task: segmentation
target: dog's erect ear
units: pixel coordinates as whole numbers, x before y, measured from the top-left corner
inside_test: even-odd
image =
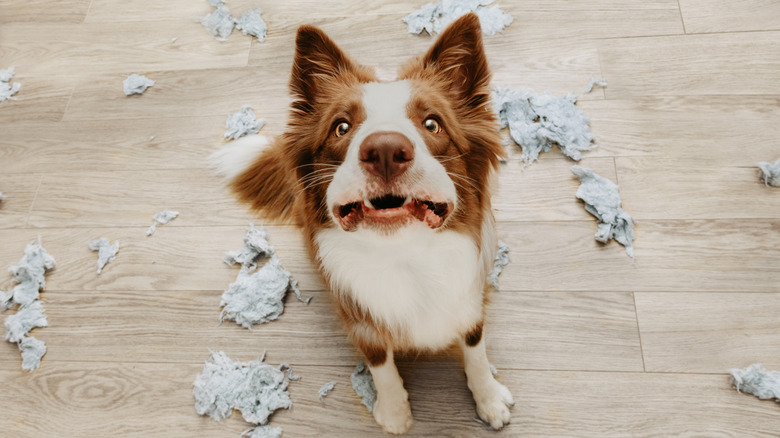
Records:
[[[482,42],[481,28],[477,14],[473,13],[468,13],[450,24],[439,37],[435,43],[422,59],[422,68],[427,69],[433,69],[438,75],[443,75],[452,89],[458,93],[460,98],[469,103],[470,106],[477,106],[487,103],[483,100],[489,92],[490,73]]]
[[[313,26],[305,25],[298,28],[296,39],[296,47],[290,83],[290,89],[295,97],[307,103],[313,103],[322,86],[327,80],[345,73],[357,70],[356,66],[336,44],[321,30]]]

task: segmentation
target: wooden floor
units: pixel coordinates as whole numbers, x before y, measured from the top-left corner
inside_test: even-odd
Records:
[[[289,101],[286,89],[296,26],[310,22],[323,28],[355,58],[375,67],[381,77],[389,80],[402,62],[431,44],[431,37],[408,35],[400,18],[425,1],[261,1],[270,30],[264,44],[235,32],[225,43],[214,40],[197,21],[210,10],[205,0],[0,0],[0,69],[15,66],[21,88],[16,101],[0,102],[0,191],[9,197],[0,204],[0,270],[18,262],[26,243],[39,237],[58,263],[42,296],[51,326],[33,331],[49,348],[39,371],[22,373],[16,345],[0,342],[0,437],[238,437],[247,426],[238,414],[220,424],[195,414],[191,386],[211,350],[223,350],[235,360],[254,360],[266,349],[269,363],[289,362],[304,378],[289,385],[294,408],[276,413],[270,421],[288,436],[364,437],[382,435],[349,385],[349,374],[361,357],[346,339],[324,287],[307,258],[302,238],[289,226],[266,224],[280,257],[313,300],[309,307],[291,298],[281,319],[249,331],[229,322],[218,326],[220,295],[237,273],[221,261],[224,251],[239,248],[246,225],[256,219],[222,190],[203,162],[220,145],[226,117],[248,103],[267,121],[266,135],[283,132]],[[416,422],[409,436],[503,437],[780,437],[780,404],[737,393],[729,384],[727,369],[758,363],[780,370],[780,189],[765,187],[756,176],[755,163],[780,158],[780,2],[773,0],[550,0],[498,0],[516,19],[504,34],[484,38],[497,85],[563,93],[582,90],[591,75],[606,78],[609,87],[581,97],[579,105],[590,117],[599,146],[580,163],[619,183],[625,209],[636,219],[635,262],[616,244],[595,243],[596,222],[574,197],[578,183],[568,170],[573,163],[554,151],[524,170],[516,156],[504,166],[495,206],[501,238],[511,246],[512,258],[488,310],[488,354],[516,399],[511,425],[498,434],[479,425],[457,356],[400,359]],[[118,258],[97,277],[95,256],[86,243],[101,236],[122,242]],[[132,72],[158,81],[143,96],[124,97],[121,81]],[[154,213],[165,208],[180,210],[181,216],[148,238],[144,235]],[[316,400],[319,387],[331,379],[340,382],[324,403]],[[253,3],[248,0],[231,0],[229,7],[237,15]],[[1,273],[0,290],[11,287],[10,275]]]

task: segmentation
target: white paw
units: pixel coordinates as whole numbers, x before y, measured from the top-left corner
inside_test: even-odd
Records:
[[[512,395],[506,387],[494,379],[490,379],[489,383],[473,393],[476,404],[479,417],[497,431],[510,422],[511,416],[509,409],[514,403]]]
[[[393,434],[404,434],[410,429],[413,423],[413,419],[409,403],[405,395],[403,398],[378,399],[374,405],[373,412],[375,420],[382,428],[385,432]]]

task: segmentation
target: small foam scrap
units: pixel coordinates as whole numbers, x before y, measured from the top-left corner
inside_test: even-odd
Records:
[[[780,403],[780,371],[767,371],[759,364],[754,364],[745,369],[734,369],[728,370],[732,377],[731,384],[736,388],[738,392],[743,392],[751,394],[763,400],[768,400],[773,399]]]
[[[1,191],[0,194],[0,202],[2,202],[5,198],[6,200],[6,197]]]
[[[256,324],[266,323],[276,319],[283,313],[284,309],[283,299],[290,287],[291,274],[281,266],[281,262],[275,254],[260,270],[250,273],[242,269],[235,280],[222,295],[220,306],[223,308],[220,318],[220,323],[226,319],[234,321],[245,328],[250,329]]]
[[[239,111],[231,115],[227,118],[225,127],[226,131],[224,135],[225,140],[234,140],[249,134],[256,134],[265,124],[265,119],[256,119],[256,116],[251,105],[243,105]]]
[[[265,425],[252,428],[248,429],[242,433],[241,437],[254,438],[279,438],[283,435],[283,430],[278,427],[273,427]]]
[[[153,217],[153,223],[147,231],[145,235],[150,236],[156,231],[157,224],[166,224],[177,217],[178,217],[179,213],[178,211],[174,211],[166,209],[157,213]]]
[[[601,78],[595,78],[592,74],[587,85],[584,91],[583,90],[583,94],[586,94],[591,92],[595,86],[600,86],[598,87],[606,88],[607,87],[607,83],[605,79]]]
[[[494,262],[494,269],[488,276],[488,281],[495,290],[499,290],[499,276],[503,270],[504,267],[510,262],[509,253],[509,246],[505,242],[498,240],[498,248]]]
[[[107,238],[99,238],[101,239],[94,240],[88,243],[88,247],[93,251],[98,251],[97,272],[98,276],[102,271],[103,267],[110,262],[114,261],[119,250],[119,242],[118,240],[111,244]]]
[[[15,74],[14,67],[9,68],[4,70],[0,70],[0,102],[4,102],[6,100],[16,100],[16,98],[12,97],[14,95],[21,89],[21,84],[17,82],[11,82],[11,80]]]
[[[235,19],[236,28],[241,31],[245,35],[250,35],[256,37],[259,42],[264,42],[267,37],[267,26],[261,15],[264,12],[259,8],[246,10],[239,18]]]
[[[231,416],[234,409],[240,411],[245,421],[257,425],[266,425],[271,415],[278,409],[288,409],[293,405],[287,390],[288,383],[282,371],[263,362],[263,358],[246,363],[234,362],[222,351],[211,353],[202,370],[193,383],[193,395],[195,399],[195,410],[200,415],[207,415],[218,421]]]
[[[759,177],[765,184],[769,186],[780,187],[780,158],[773,163],[767,162],[759,162],[757,165],[759,169]]]
[[[42,357],[44,356],[47,350],[45,343],[33,337],[27,336],[18,345],[21,352],[22,360],[22,369],[25,371],[33,371],[39,368]]]
[[[362,398],[362,403],[367,407],[368,411],[373,413],[373,409],[377,398],[376,388],[370,371],[364,362],[360,362],[355,368],[350,377],[352,386],[357,395]]]
[[[562,153],[577,162],[582,158],[581,152],[595,148],[595,137],[591,132],[587,115],[575,105],[578,96],[571,93],[565,96],[558,97],[546,92],[540,94],[527,89],[515,89],[495,87],[493,91],[493,102],[499,117],[500,128],[508,127],[512,140],[522,148],[522,158],[527,166],[538,160],[539,153],[551,151],[553,145],[558,145]]]
[[[319,389],[318,393],[318,397],[320,401],[324,401],[324,399],[335,387],[338,382],[339,381],[331,381],[326,383]]]
[[[231,34],[235,25],[235,20],[226,6],[224,6],[223,2],[217,2],[216,6],[213,2],[209,2],[216,8],[204,17],[202,18],[201,23],[211,35],[215,37],[220,41],[225,41]]]
[[[155,85],[155,81],[148,78],[142,75],[136,74],[130,74],[123,82],[123,88],[124,94],[128,96],[136,94],[143,94],[148,87]]]
[[[32,329],[39,327],[46,327],[48,324],[44,311],[42,303],[38,300],[29,305],[21,307],[16,314],[8,316],[4,323],[5,330],[4,339],[13,343],[18,343],[22,341]]]
[[[602,243],[606,243],[613,238],[624,246],[627,254],[633,258],[634,252],[632,243],[635,237],[633,228],[634,222],[631,216],[621,208],[621,199],[618,186],[611,181],[596,174],[589,168],[573,165],[570,170],[580,180],[581,184],[576,193],[576,197],[584,201],[586,210],[598,219],[599,223],[595,239]]]
[[[402,18],[407,25],[407,32],[414,34],[419,34],[424,30],[430,35],[442,32],[447,25],[456,19],[470,12],[476,12],[479,17],[482,33],[486,35],[494,35],[501,32],[513,22],[513,17],[496,5],[487,7],[496,0],[442,0],[438,2],[425,3],[422,7]]]
[[[243,238],[244,246],[240,250],[226,252],[223,261],[230,266],[237,264],[241,265],[242,269],[249,270],[254,269],[257,265],[257,261],[261,258],[269,258],[274,254],[274,250],[268,241],[268,234],[265,228],[261,226],[258,230],[251,223]]]

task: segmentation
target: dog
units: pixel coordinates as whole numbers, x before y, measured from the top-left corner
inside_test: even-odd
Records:
[[[213,154],[212,160],[238,198],[266,217],[298,224],[306,237],[313,260],[328,285],[351,340],[366,357],[378,393],[373,412],[376,421],[387,433],[403,434],[414,424],[407,393],[394,362],[394,352],[438,351],[458,343],[464,355],[464,367],[479,417],[496,430],[510,422],[511,392],[492,376],[483,338],[487,282],[496,252],[497,240],[490,196],[500,158],[504,156],[489,90],[490,73],[483,47],[479,19],[473,12],[453,21],[426,53],[403,66],[396,81],[379,83],[372,70],[353,62],[322,30],[308,25],[298,28],[290,85],[293,100],[287,130],[272,142],[261,136],[245,137]]]

